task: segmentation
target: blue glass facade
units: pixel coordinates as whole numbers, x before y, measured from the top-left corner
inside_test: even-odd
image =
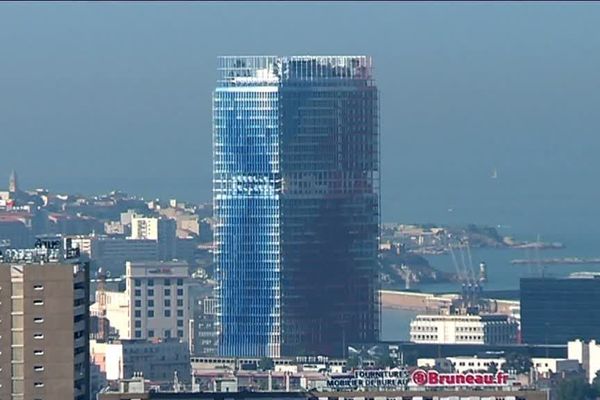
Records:
[[[370,58],[360,57],[224,57],[219,59],[219,82],[214,94],[214,179],[215,245],[220,353],[229,356],[277,356],[303,354],[322,354],[341,355],[349,342],[377,340],[379,329],[379,304],[377,294],[377,256],[379,233],[379,186],[378,94],[372,80]]]

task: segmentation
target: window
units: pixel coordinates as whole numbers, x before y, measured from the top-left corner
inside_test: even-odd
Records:
[[[135,323],[135,328],[141,328],[141,322],[140,320],[136,320]]]
[[[147,294],[147,296],[152,297],[154,296],[154,290],[152,289],[148,289]]]
[[[135,287],[140,287],[141,285],[141,281],[140,279],[136,279],[134,280],[135,284]]]
[[[41,333],[34,333],[34,336],[33,334],[34,339],[43,339],[44,337],[45,336]]]
[[[171,311],[172,310],[166,309],[164,311],[164,316],[167,317],[171,317]]]
[[[137,308],[141,307],[141,300],[135,300],[135,307],[139,307]]]
[[[36,356],[40,356],[44,355],[44,351],[42,350],[34,350],[33,354]]]
[[[39,388],[40,388],[44,387],[44,383],[40,382],[35,382],[34,385],[34,387]]]
[[[171,295],[171,291],[170,288],[165,288],[164,291],[164,296],[169,296]]]
[[[183,296],[183,290],[182,288],[178,288],[177,291],[177,296]]]
[[[171,284],[171,283],[170,279],[164,279],[164,285],[166,286],[170,286]]]
[[[140,318],[141,316],[141,310],[135,310],[135,314],[134,312],[136,318]]]
[[[44,301],[40,299],[35,299],[33,302],[34,305],[43,305],[44,303]]]
[[[154,280],[152,279],[148,279],[147,284],[149,287],[153,287],[154,285]]]
[[[177,286],[182,286],[183,284],[183,279],[179,278],[181,279],[177,279]]]
[[[171,331],[169,330],[165,330],[164,333],[164,337],[169,338],[171,337]]]
[[[148,337],[154,337],[154,330],[148,330]]]
[[[135,337],[137,338],[141,338],[141,331],[137,330],[135,332]]]
[[[154,310],[148,310],[147,315],[147,317],[152,318],[154,317]]]
[[[179,327],[183,327],[183,320],[177,320],[177,326]]]
[[[178,299],[177,301],[177,305],[178,307],[182,307],[183,305],[183,301],[182,299]]]
[[[165,307],[169,307],[171,306],[171,302],[170,299],[165,299],[164,301],[164,305]]]
[[[183,338],[184,334],[183,330],[178,330],[177,333],[179,338]]]
[[[154,301],[155,300],[152,299],[148,300],[148,307],[154,307]]]
[[[44,322],[44,318],[40,317],[35,317],[34,319],[34,323],[42,323]]]
[[[179,317],[183,317],[183,310],[177,310],[177,316]]]
[[[139,289],[135,289],[135,293],[134,293],[136,297],[140,297],[141,295],[141,290]]]
[[[39,372],[44,371],[44,366],[39,365],[35,365],[37,366],[34,366],[34,371]]]
[[[39,285],[34,285],[33,288],[34,290],[39,291],[43,290],[45,288],[43,287],[45,286],[41,285],[37,284]]]

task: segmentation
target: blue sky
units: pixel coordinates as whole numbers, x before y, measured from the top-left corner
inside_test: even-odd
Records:
[[[116,188],[144,195],[207,201],[211,196],[211,91],[215,82],[216,56],[231,54],[368,54],[374,57],[376,78],[381,91],[382,150],[384,219],[411,221],[473,220],[477,222],[510,223],[529,217],[537,227],[552,215],[562,215],[563,223],[588,221],[597,212],[600,135],[600,3],[395,3],[299,3],[137,3],[68,3],[0,3],[0,179],[16,168],[25,187],[45,186],[58,191],[103,192]],[[499,179],[489,179],[493,169],[497,167]]]

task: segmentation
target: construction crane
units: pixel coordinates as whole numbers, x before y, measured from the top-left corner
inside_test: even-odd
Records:
[[[481,305],[482,284],[484,281],[480,272],[479,277],[475,277],[475,272],[472,263],[472,257],[468,241],[463,243],[460,239],[457,245],[449,244],[449,248],[452,259],[458,278],[462,285],[461,302],[461,311],[465,311],[468,313],[477,313]],[[458,249],[460,257],[460,264],[455,253],[454,249]],[[465,257],[465,250],[466,248],[467,257]]]

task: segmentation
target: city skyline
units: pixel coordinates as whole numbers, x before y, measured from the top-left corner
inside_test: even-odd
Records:
[[[241,2],[0,2],[0,343],[0,396],[20,400],[118,400],[187,399],[225,400],[364,400],[425,399],[600,400],[600,245],[599,205],[600,137],[600,2]]]

